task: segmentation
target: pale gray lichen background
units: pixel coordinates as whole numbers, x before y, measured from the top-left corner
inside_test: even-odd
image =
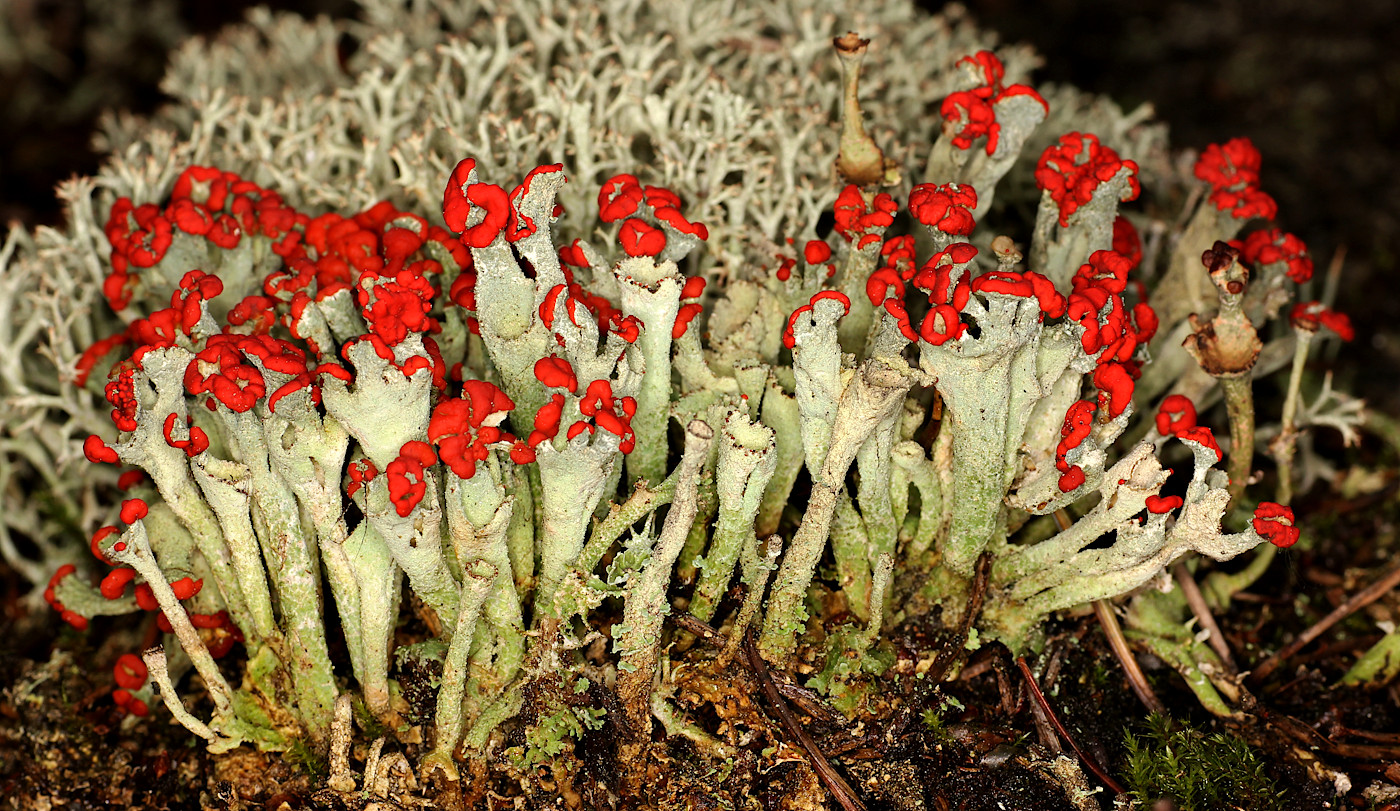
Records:
[[[640,4],[392,2],[369,0],[358,22],[256,10],[212,39],[192,38],[174,52],[161,88],[172,100],[149,118],[120,113],[104,119],[96,142],[108,158],[97,175],[61,184],[67,223],[33,232],[12,228],[0,257],[0,297],[11,304],[0,313],[0,415],[0,492],[5,496],[0,545],[5,561],[30,583],[43,583],[58,564],[81,557],[84,539],[118,503],[95,492],[116,476],[83,460],[81,439],[106,429],[108,410],[96,385],[83,392],[70,384],[79,352],[122,326],[99,295],[108,249],[101,229],[112,201],[126,195],[137,203],[164,200],[177,174],[189,165],[216,165],[281,193],[290,205],[309,212],[362,210],[382,198],[436,220],[443,179],[461,156],[472,155],[488,177],[519,177],[539,163],[562,162],[571,179],[560,196],[567,210],[585,212],[600,180],[624,170],[673,189],[690,202],[687,215],[711,228],[701,267],[738,262],[771,264],[781,238],[809,239],[833,189],[840,74],[829,47],[832,35],[853,29],[874,41],[862,78],[864,112],[874,138],[903,165],[917,165],[939,131],[937,104],[951,89],[957,59],[998,42],[957,7],[931,17],[909,2],[837,6],[818,2]],[[1110,101],[1065,87],[1043,88],[1052,114],[1021,154],[1029,162],[1058,134],[1073,128],[1091,129],[1123,156],[1140,162],[1146,189],[1165,167],[1163,126],[1144,126],[1148,108],[1126,113]],[[1025,46],[998,47],[1010,82],[1027,80],[1038,58]],[[1001,194],[1014,200],[1017,176],[1028,204],[1036,192],[1024,170],[1004,182]],[[579,237],[591,218],[576,216],[559,221],[562,239]],[[17,547],[17,534],[38,549]]]

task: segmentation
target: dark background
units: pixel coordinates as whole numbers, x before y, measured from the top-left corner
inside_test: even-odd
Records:
[[[1338,364],[1354,389],[1391,414],[1400,411],[1400,239],[1400,159],[1400,4],[1389,0],[1282,0],[1118,2],[1111,0],[973,0],[967,5],[985,28],[1033,45],[1046,59],[1034,80],[1066,82],[1113,97],[1127,107],[1150,100],[1171,129],[1174,146],[1196,148],[1242,134],[1252,139],[1264,155],[1263,186],[1280,204],[1279,224],[1308,242],[1321,270],[1340,245],[1348,250],[1339,306],[1352,314],[1360,329],[1348,363]],[[61,59],[0,61],[0,219],[53,225],[61,217],[51,190],[58,179],[97,170],[98,157],[88,146],[97,115],[107,107],[149,112],[162,102],[158,85],[172,34],[209,34],[238,19],[253,2],[180,0],[178,18],[117,53],[95,46],[95,28],[105,23],[84,11],[82,0],[4,0],[12,32],[42,38]],[[357,12],[350,0],[284,0],[271,6],[306,14],[348,15]],[[932,11],[943,4],[924,1]]]

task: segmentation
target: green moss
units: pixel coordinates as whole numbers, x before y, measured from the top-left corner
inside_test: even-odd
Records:
[[[1243,811],[1271,811],[1280,807],[1281,792],[1266,772],[1264,763],[1256,751],[1241,739],[1217,733],[1206,735],[1190,727],[1174,727],[1170,718],[1160,714],[1152,714],[1140,735],[1129,729],[1124,733],[1127,753],[1126,777],[1131,794],[1142,807],[1149,808],[1159,799],[1171,799],[1180,811],[1209,811],[1222,808],[1237,808]]]

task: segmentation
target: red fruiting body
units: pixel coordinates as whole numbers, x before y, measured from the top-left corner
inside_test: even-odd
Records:
[[[509,397],[492,383],[476,380],[467,380],[463,387],[463,399],[443,400],[433,411],[428,431],[429,439],[438,446],[438,457],[460,478],[469,479],[475,475],[477,462],[484,461],[489,457],[489,445],[498,442],[510,442],[515,438],[499,429],[499,424],[514,406]]]
[[[804,259],[808,264],[813,265],[823,263],[829,260],[832,255],[832,251],[828,243],[822,240],[811,240],[806,243],[803,250]]]
[[[189,577],[184,577],[172,582],[169,584],[177,599],[183,600],[195,596],[202,588],[203,583],[202,579],[196,580]]]
[[[117,373],[116,379],[108,383],[104,390],[106,400],[115,407],[111,414],[114,425],[121,431],[136,431],[138,424],[135,418],[139,407],[134,388],[134,369],[128,366]]]
[[[1183,395],[1176,394],[1165,398],[1159,407],[1155,420],[1156,427],[1159,433],[1165,436],[1172,436],[1196,427],[1197,413],[1191,400]]]
[[[138,690],[144,685],[148,675],[147,667],[140,657],[134,654],[127,653],[120,656],[114,666],[114,679],[120,687],[129,690]]]
[[[783,334],[783,344],[790,349],[795,348],[794,326],[798,318],[804,314],[812,312],[813,307],[819,300],[828,299],[835,300],[842,304],[845,309],[845,314],[850,312],[850,301],[846,295],[834,290],[824,290],[818,292],[811,297],[808,304],[798,307],[790,316]]]
[[[911,284],[929,293],[930,303],[934,305],[950,305],[954,313],[961,311],[971,295],[971,284],[966,267],[960,272],[957,282],[953,284],[953,273],[960,265],[965,266],[975,258],[978,249],[967,243],[956,243],[929,258],[910,279]]]
[[[148,507],[145,501],[138,498],[124,500],[120,512],[120,520],[124,523],[129,525],[146,517],[148,513]]]
[[[56,589],[59,583],[66,577],[76,572],[76,566],[72,564],[65,564],[57,569],[51,578],[43,594],[44,598],[60,615],[61,619],[80,632],[88,627],[88,619],[65,608],[64,604],[56,598]]]
[[[159,604],[155,597],[149,583],[141,583],[136,585],[134,594],[138,607],[145,611],[157,611],[159,608]]]
[[[1286,275],[1296,283],[1301,284],[1312,278],[1314,265],[1304,242],[1293,234],[1283,232],[1275,227],[1253,231],[1241,242],[1230,243],[1240,250],[1241,258],[1251,265],[1265,266],[1280,263],[1286,263]]]
[[[975,226],[972,210],[976,208],[978,198],[975,190],[971,185],[953,183],[941,184],[924,183],[916,186],[910,192],[908,206],[910,213],[922,224],[951,235],[966,235],[971,233]]]
[[[966,325],[961,322],[958,312],[952,305],[940,304],[932,307],[922,322],[919,333],[922,339],[934,346],[940,346],[950,340],[960,339],[966,330]]]
[[[572,244],[559,248],[558,253],[561,262],[572,267],[583,268],[590,267],[587,257],[580,240],[575,240]]]
[[[1035,297],[1044,315],[1052,318],[1062,316],[1066,309],[1065,299],[1056,291],[1052,282],[1042,275],[1031,271],[1002,271],[992,270],[974,279],[971,284],[972,292],[1001,294],[1027,298]]]
[[[1130,269],[1135,268],[1142,262],[1142,250],[1141,241],[1137,230],[1129,220],[1121,215],[1114,220],[1112,243],[1112,250],[1123,257],[1128,261]]]
[[[1059,480],[1059,487],[1062,492],[1068,492],[1082,485],[1085,479],[1085,474],[1080,466],[1071,466],[1066,459],[1066,454],[1081,444],[1091,434],[1096,405],[1089,401],[1076,401],[1067,410],[1061,430],[1061,439],[1056,448],[1056,467],[1062,474]]]
[[[1167,513],[1182,506],[1184,500],[1179,496],[1175,496],[1163,497],[1155,494],[1146,498],[1146,506],[1149,512],[1156,514],[1160,514]]]
[[[872,305],[877,307],[882,306],[888,300],[902,301],[905,291],[904,282],[893,268],[886,266],[874,271],[866,282],[866,294]]]
[[[644,197],[643,191],[636,177],[629,174],[619,174],[604,182],[597,198],[600,219],[606,224],[635,214]]]
[[[105,526],[100,528],[95,532],[90,541],[90,549],[94,557],[105,563],[112,563],[101,552],[101,546],[109,536],[120,533],[119,528],[114,526]]]
[[[833,208],[835,216],[835,230],[848,242],[857,242],[857,249],[866,247],[870,239],[879,240],[876,230],[882,230],[892,224],[898,207],[892,197],[885,193],[877,194],[868,208],[858,186],[848,184],[839,194]]]
[[[1290,321],[1295,328],[1315,332],[1322,327],[1326,327],[1334,332],[1344,341],[1352,341],[1356,334],[1348,316],[1328,308],[1318,301],[1296,303],[1290,314]]]
[[[528,439],[528,444],[532,449],[547,439],[552,439],[558,434],[565,399],[563,394],[553,394],[551,399],[537,410],[533,424],[534,428]]]
[[[609,380],[602,379],[591,382],[579,402],[580,413],[592,420],[593,424],[623,439],[619,449],[623,454],[630,453],[635,444],[635,437],[630,422],[636,408],[635,400],[630,397],[614,398]],[[580,421],[570,426],[566,438],[571,439],[586,428],[592,433],[593,426]]]
[[[99,591],[105,599],[112,600],[119,599],[125,592],[126,586],[136,577],[136,572],[129,568],[116,568],[104,577],[100,584]]]
[[[1289,548],[1299,540],[1300,530],[1295,524],[1294,513],[1290,507],[1272,502],[1261,502],[1255,509],[1252,524],[1254,531],[1279,548]]]
[[[1061,492],[1069,492],[1074,490],[1083,485],[1085,481],[1085,475],[1083,469],[1077,465],[1068,468],[1058,479],[1058,487]]]
[[[1224,144],[1211,144],[1204,149],[1194,168],[1195,176],[1215,187],[1226,187],[1242,185],[1257,185],[1260,179],[1261,155],[1249,138],[1233,138]]]
[[[522,465],[536,461],[536,455],[534,450],[525,442],[521,440],[517,440],[512,446],[510,452],[510,458],[514,463]]]
[[[513,210],[505,190],[493,184],[467,181],[475,168],[475,159],[468,158],[461,161],[455,168],[444,191],[443,206],[444,222],[451,231],[460,233],[462,242],[470,247],[481,249],[491,244],[507,226]],[[475,208],[481,209],[484,213],[483,219],[475,225],[468,227],[467,223]]]
[[[362,292],[361,300],[371,299],[361,312],[372,332],[389,346],[397,346],[411,333],[420,333],[436,330],[436,321],[429,317],[434,293],[432,286],[421,274],[417,262],[388,280],[377,283],[366,294]]]
[[[918,340],[919,335],[913,328],[908,313],[902,302],[895,299],[890,299],[885,301],[883,306],[886,311],[896,319],[897,326],[906,339],[913,341]]]
[[[698,303],[689,303],[680,307],[672,329],[672,336],[673,340],[677,340],[685,334],[691,321],[703,310],[702,305]]]
[[[945,98],[940,108],[940,114],[945,120],[945,132],[951,132],[955,124],[961,125],[951,143],[959,149],[969,149],[977,138],[987,136],[986,155],[994,154],[999,143],[1000,125],[997,121],[994,105],[1006,98],[1023,95],[1031,96],[1048,112],[1048,105],[1036,91],[1024,85],[1002,86],[1004,69],[999,59],[988,50],[960,59],[959,65],[968,64],[982,72],[984,85],[965,91],[956,92]]]
[[[184,381],[187,391],[194,395],[208,393],[230,410],[240,413],[249,411],[266,393],[263,377],[257,368],[246,362],[238,347],[244,337],[232,335],[215,335],[208,339],[205,349],[196,355],[187,368]]]
[[[792,271],[796,265],[796,258],[779,255],[780,264],[778,269],[775,273],[775,277],[782,282],[788,281],[791,277]]]
[[[666,245],[666,237],[664,232],[649,225],[642,219],[633,217],[624,222],[618,237],[625,253],[630,257],[649,256],[655,257],[663,251]]]
[[[708,229],[704,224],[691,222],[682,215],[676,206],[663,206],[654,208],[654,215],[658,221],[672,228],[681,233],[693,236],[704,242],[708,239]],[[648,204],[651,205],[650,193],[653,187],[648,187]]]
[[[1195,176],[1211,185],[1212,191],[1209,200],[1220,211],[1230,211],[1234,219],[1249,219],[1254,218],[1273,219],[1278,211],[1274,200],[1258,188],[1261,162],[1260,154],[1248,138],[1235,138],[1222,145],[1212,144],[1203,151],[1194,168]]]
[[[571,365],[567,360],[550,355],[536,361],[534,368],[534,374],[537,380],[544,386],[554,388],[564,388],[571,392],[577,392],[578,382]]]
[[[1223,459],[1223,454],[1215,440],[1213,434],[1209,428],[1204,426],[1197,426],[1176,432],[1175,436],[1180,440],[1196,442],[1213,451],[1217,458],[1217,462]]]
[[[1125,409],[1131,401],[1135,386],[1133,378],[1120,363],[1103,363],[1097,367],[1093,374],[1094,385],[1100,389],[1100,404],[1107,400],[1109,419],[1117,418]]]
[[[687,278],[682,288],[680,297],[682,300],[697,299],[701,297],[706,286],[706,278],[697,276]]]
[[[1070,216],[1092,199],[1093,194],[1101,184],[1110,180],[1123,168],[1129,168],[1130,191],[1124,202],[1135,199],[1140,192],[1137,176],[1139,166],[1133,161],[1120,159],[1115,151],[1101,144],[1095,135],[1072,132],[1061,137],[1058,142],[1045,150],[1040,157],[1035,174],[1038,187],[1050,194],[1052,200],[1059,206],[1061,226],[1068,226]]]
[[[619,313],[615,313],[612,317],[610,325],[611,332],[617,335],[629,344],[634,343],[640,337],[640,333],[643,323],[635,316],[623,316]]]
[[[529,193],[530,185],[535,178],[544,175],[563,171],[562,164],[549,164],[537,166],[529,171],[520,184],[509,195],[511,217],[507,229],[507,241],[514,242],[528,238],[536,233],[537,225],[533,220],[520,214],[518,209],[520,200]]]
[[[351,481],[347,488],[347,496],[353,497],[363,485],[374,479],[378,474],[378,470],[368,458],[363,458],[351,462],[348,467],[348,475]]]
[[[116,451],[106,445],[102,438],[96,435],[90,435],[84,442],[84,455],[91,463],[101,463],[118,464],[120,460]]]
[[[428,443],[416,440],[405,443],[402,447],[399,456],[386,467],[386,473],[389,495],[399,517],[408,517],[426,494],[426,469],[435,464],[437,459]]]

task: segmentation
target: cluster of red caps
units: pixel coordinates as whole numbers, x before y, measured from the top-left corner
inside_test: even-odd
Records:
[[[149,710],[145,702],[132,694],[146,684],[147,672],[144,662],[134,654],[129,653],[121,655],[113,669],[117,688],[111,693],[117,706],[136,716],[146,716]],[[100,583],[99,592],[107,600],[121,600],[136,577],[135,569],[112,562],[102,551],[106,541],[121,531],[117,526],[104,526],[94,533],[90,543],[91,553],[102,563],[113,567]],[[188,616],[193,626],[200,631],[212,655],[216,658],[226,655],[243,636],[224,610],[211,613],[188,612]],[[79,630],[85,630],[89,623],[88,619],[67,609],[56,597],[55,590],[64,578],[76,573],[76,566],[68,563],[56,571],[44,593],[45,598],[67,623]],[[146,612],[156,612],[156,628],[168,634],[172,629],[148,583],[135,583],[134,595],[137,606]],[[187,600],[199,594],[204,580],[186,576],[168,583],[178,600]],[[131,524],[148,516],[148,505],[140,497],[124,500],[120,513],[121,522]],[[125,542],[117,541],[113,548],[121,552]]]
[[[1098,187],[1114,178],[1126,166],[1130,171],[1130,191],[1124,202],[1135,200],[1141,191],[1137,177],[1138,167],[1134,161],[1121,159],[1114,150],[1102,144],[1096,135],[1073,132],[1064,135],[1044,151],[1038,161],[1034,176],[1038,187],[1049,194],[1060,210],[1059,225],[1068,226],[1070,217],[1081,207],[1089,203]]]
[[[996,117],[995,105],[1004,99],[1016,96],[1030,96],[1048,112],[1048,105],[1038,93],[1028,86],[1017,84],[1005,86],[1003,82],[1005,72],[1003,64],[991,51],[985,50],[959,60],[959,65],[968,65],[982,73],[983,84],[970,90],[955,92],[944,99],[940,108],[940,114],[945,120],[946,127],[960,127],[954,136],[952,144],[959,149],[968,150],[978,138],[987,137],[985,149],[987,155],[992,155],[998,147],[1001,126]]]
[[[1195,176],[1211,186],[1209,201],[1220,211],[1229,211],[1234,219],[1273,219],[1277,213],[1277,203],[1259,188],[1260,170],[1262,161],[1260,153],[1248,138],[1240,137],[1221,144],[1211,144],[1203,151],[1194,168]]]
[[[114,310],[120,311],[130,304],[141,271],[159,264],[179,237],[205,241],[211,246],[226,250],[236,249],[246,235],[269,239],[272,252],[284,257],[292,255],[301,236],[296,227],[306,225],[308,218],[284,204],[281,196],[235,174],[210,167],[192,167],[177,177],[169,204],[163,208],[151,202],[137,206],[127,197],[115,202],[104,229],[111,248],[112,273],[105,279],[104,294]]]

